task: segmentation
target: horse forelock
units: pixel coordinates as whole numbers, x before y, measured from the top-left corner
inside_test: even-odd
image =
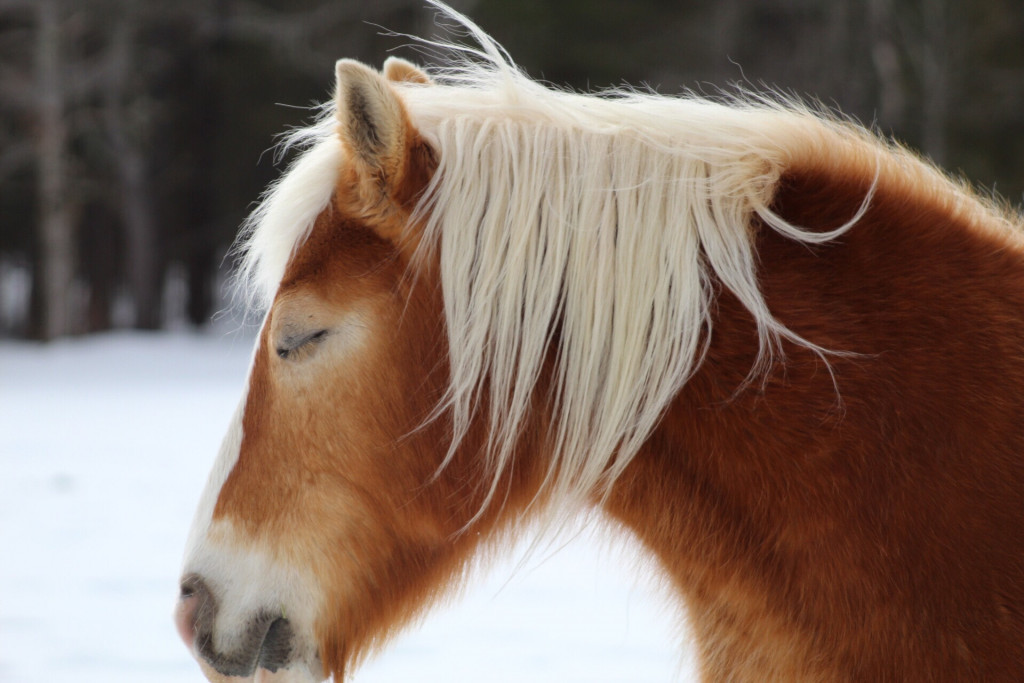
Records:
[[[325,106],[325,111],[312,126],[296,130],[287,137],[281,148],[297,147],[303,150],[281,177],[266,190],[257,206],[244,223],[234,249],[238,259],[235,275],[235,293],[245,307],[259,309],[268,309],[291,258],[310,232],[317,217],[328,207],[335,192],[344,157],[342,147],[334,137],[331,111]]]

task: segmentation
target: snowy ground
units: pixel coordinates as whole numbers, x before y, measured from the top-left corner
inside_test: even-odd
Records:
[[[41,346],[0,342],[0,674],[0,683],[197,683],[203,679],[177,638],[170,618],[182,548],[193,509],[242,386],[251,342],[242,336],[173,334],[150,336],[118,334]],[[692,680],[694,674],[688,655],[678,654],[682,636],[664,596],[609,544],[584,534],[554,555],[540,553],[515,572],[515,554],[472,587],[456,605],[436,611],[353,677],[358,682],[410,681],[663,682]]]

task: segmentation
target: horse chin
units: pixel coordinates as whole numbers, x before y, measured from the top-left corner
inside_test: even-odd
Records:
[[[212,683],[319,683],[326,679],[322,672],[322,666],[316,661],[309,663],[292,663],[287,666],[273,670],[260,668],[252,675],[244,677],[222,674],[207,662],[199,658],[200,668],[207,679]]]
[[[318,683],[320,679],[316,678],[307,670],[299,671],[301,670],[287,669],[281,670],[272,673],[262,669],[257,672],[254,683]]]
[[[312,666],[304,664],[294,664],[290,666],[272,671],[265,669],[258,669],[254,678],[254,683],[319,683],[325,679],[322,674],[318,675],[312,672],[323,670],[319,665]]]

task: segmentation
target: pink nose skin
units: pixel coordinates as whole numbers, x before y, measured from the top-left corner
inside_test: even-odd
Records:
[[[179,601],[175,609],[174,620],[180,636],[191,652],[196,638],[200,616],[199,611],[205,606],[205,611],[209,613],[212,602],[205,584],[197,575],[191,574],[182,579],[181,592]]]
[[[180,636],[189,650],[191,650],[195,639],[195,616],[198,604],[198,597],[194,594],[189,595],[182,595],[177,604],[174,613],[174,620]]]

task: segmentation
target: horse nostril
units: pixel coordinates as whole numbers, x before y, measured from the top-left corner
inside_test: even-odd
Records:
[[[214,604],[209,591],[202,579],[198,575],[190,574],[182,579],[180,597],[174,613],[174,620],[180,636],[188,648],[191,650],[197,634],[203,627],[204,623],[212,621]]]
[[[294,645],[294,633],[290,623],[286,618],[280,617],[270,623],[261,643],[258,661],[258,667],[275,674],[279,669],[287,666],[292,660],[295,654]]]

